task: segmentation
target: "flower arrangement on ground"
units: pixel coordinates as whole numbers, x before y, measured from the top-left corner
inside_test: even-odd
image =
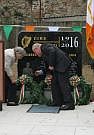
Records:
[[[81,105],[85,105],[89,103],[90,101],[90,94],[92,89],[92,85],[87,82],[86,81],[84,77],[82,76],[78,77],[80,76],[74,75],[76,76],[73,76],[69,79],[70,83],[73,88],[73,92],[75,104]]]
[[[79,93],[78,88],[77,87],[80,82],[80,77],[77,76],[77,75],[73,75],[75,76],[70,77],[69,81],[70,81],[71,86],[75,87],[74,88],[73,93],[74,97],[74,101],[76,105],[77,103],[77,99],[78,101],[80,96]]]
[[[42,104],[46,104],[48,102],[44,95],[44,85],[45,87],[44,81],[42,81],[38,82],[34,81],[32,76],[24,75],[20,76],[17,80],[16,84],[18,85],[16,86],[19,86],[21,90],[20,92],[19,103],[31,103],[34,104],[32,103]],[[28,92],[29,92],[29,94],[25,94]]]

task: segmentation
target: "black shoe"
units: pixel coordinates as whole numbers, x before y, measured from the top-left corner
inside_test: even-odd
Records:
[[[7,106],[17,106],[18,104],[19,103],[11,102],[7,102]]]
[[[0,111],[2,111],[2,103],[0,103]]]
[[[62,105],[60,108],[60,110],[74,110],[75,108],[75,106],[73,105]]]
[[[94,109],[92,112],[94,113]]]

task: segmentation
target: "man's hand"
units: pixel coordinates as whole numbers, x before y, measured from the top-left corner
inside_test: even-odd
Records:
[[[52,70],[50,71],[54,70],[54,67],[53,66],[49,66],[49,70]]]
[[[41,70],[36,70],[35,72],[35,76],[38,76],[43,74],[43,71]]]

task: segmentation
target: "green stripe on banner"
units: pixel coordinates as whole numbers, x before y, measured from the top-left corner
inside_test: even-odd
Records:
[[[73,31],[80,32],[82,31],[82,27],[80,26],[73,26],[72,29]]]
[[[4,32],[7,40],[8,40],[11,32],[12,32],[13,26],[9,25],[5,25],[4,27],[3,25]]]

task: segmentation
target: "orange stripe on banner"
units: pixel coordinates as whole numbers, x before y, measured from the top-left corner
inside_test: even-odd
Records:
[[[34,32],[35,28],[35,26],[32,26],[28,25],[30,26],[25,26],[26,33],[27,32]]]
[[[94,25],[92,26],[90,26],[87,22],[86,27],[86,32],[87,38],[86,45],[89,53],[92,58],[94,59]]]

